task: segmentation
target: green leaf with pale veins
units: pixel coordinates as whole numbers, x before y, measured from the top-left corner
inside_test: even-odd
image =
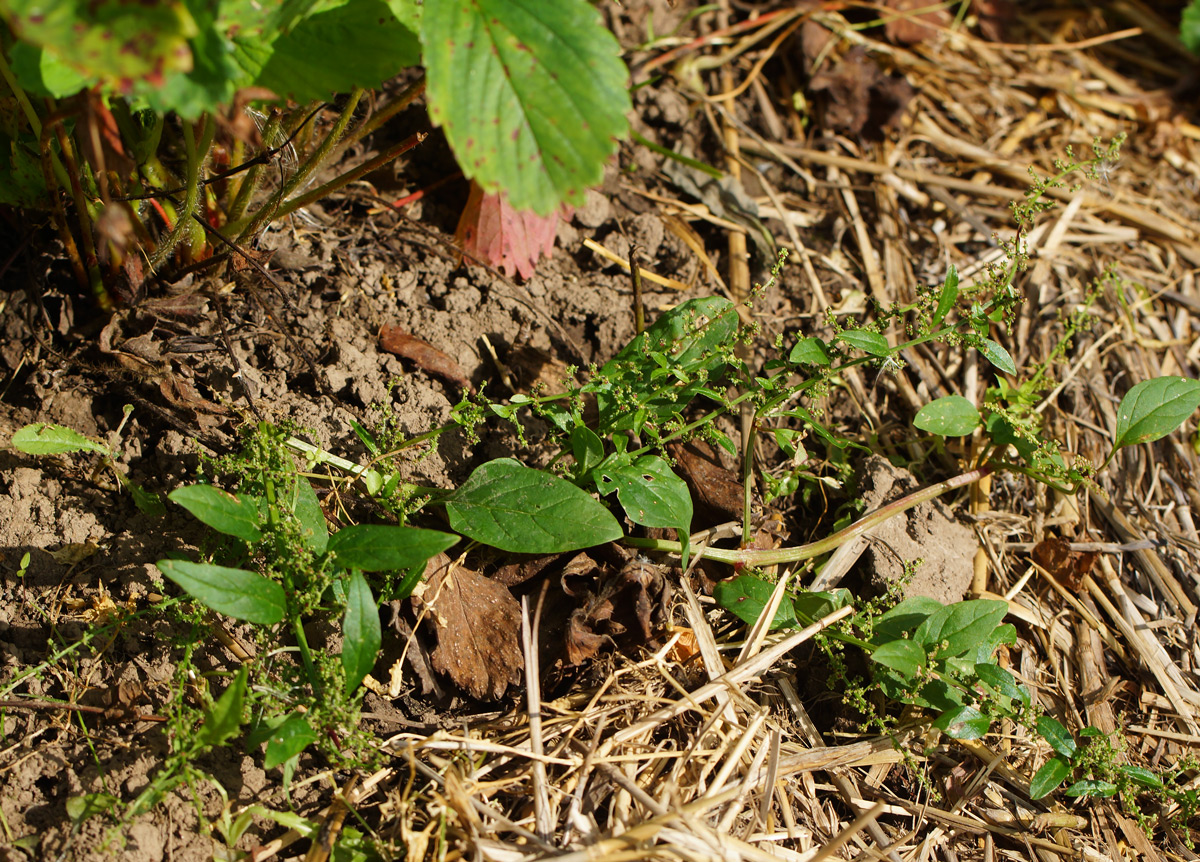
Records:
[[[576,486],[552,474],[524,466],[511,459],[498,459],[481,465],[445,502],[451,528],[479,542],[514,553],[554,553],[590,547],[620,538],[623,532],[618,522],[604,506]]]
[[[420,19],[431,118],[442,127],[465,173],[488,192],[505,191],[513,208],[547,214],[561,204],[581,205],[585,189],[601,180],[604,165],[628,130],[627,113],[632,109],[627,88],[628,75],[616,39],[603,26],[598,12],[584,0],[425,0]]]

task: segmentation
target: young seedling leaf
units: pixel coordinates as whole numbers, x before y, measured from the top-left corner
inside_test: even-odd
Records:
[[[84,451],[88,451],[111,456],[110,449],[89,439],[70,428],[58,425],[43,423],[26,425],[13,434],[11,441],[13,446],[22,452],[35,455],[52,455]]]
[[[878,664],[885,666],[909,678],[916,678],[921,671],[927,664],[927,655],[921,647],[910,640],[898,639],[881,645],[870,654],[871,660]]]
[[[807,337],[799,340],[792,349],[787,360],[794,365],[813,365],[826,367],[831,364],[832,358],[828,347],[824,341],[815,337]]]
[[[1009,352],[1002,346],[993,340],[984,338],[980,351],[991,364],[1006,373],[1014,376],[1017,372],[1016,365]]]
[[[244,664],[218,700],[205,711],[204,720],[197,735],[197,741],[201,746],[210,747],[223,744],[237,731],[242,722],[244,704],[247,687],[247,669]]]
[[[602,24],[599,13],[585,0],[557,0],[545,4],[504,0],[427,0],[422,11],[422,35],[430,114],[435,123],[441,125],[465,173],[489,192],[506,191],[514,208],[546,214],[562,203],[581,206],[586,188],[601,181],[603,166],[627,132],[626,114],[631,110],[626,71],[616,39]]]
[[[271,769],[285,762],[302,751],[317,738],[317,733],[302,715],[291,715],[273,731],[267,740],[263,769]]]
[[[1200,381],[1174,376],[1167,376],[1140,382],[1130,389],[1119,405],[1113,451],[1128,446],[1156,440],[1175,430],[1200,406]]]
[[[329,540],[328,524],[318,498],[310,482],[304,476],[297,476],[293,508],[293,512],[304,531],[305,541],[315,554],[321,554],[326,551]]]
[[[382,525],[357,525],[344,528],[330,537],[327,548],[340,566],[368,571],[403,570],[420,564],[455,544],[460,538],[450,533],[404,526]]]
[[[219,532],[250,542],[256,542],[262,539],[259,502],[244,495],[235,495],[206,484],[180,487],[169,494],[168,498],[185,509],[203,523]]]
[[[713,595],[717,604],[730,612],[749,625],[753,625],[762,614],[774,591],[774,585],[751,575],[740,575],[734,578],[720,581],[714,586]],[[785,597],[776,611],[770,629],[797,627],[798,623],[791,602]]]
[[[605,507],[585,492],[565,480],[546,472],[527,467],[511,459],[499,459],[484,464],[475,470],[465,483],[445,500],[451,528],[479,542],[507,551],[519,553],[555,553],[595,546],[621,537],[623,533],[618,522]]]
[[[346,692],[353,692],[373,667],[382,642],[378,608],[370,589],[361,571],[354,569],[350,573],[346,587],[346,610],[343,625],[343,645],[341,660],[345,676]]]
[[[974,405],[965,397],[958,395],[948,395],[923,406],[914,419],[914,424],[917,428],[940,436],[955,437],[968,435],[980,424],[980,414]]]
[[[978,739],[986,735],[990,726],[990,720],[977,709],[971,706],[962,706],[945,713],[933,722],[933,726],[941,730],[947,735],[956,739]]]
[[[952,264],[948,270],[939,298],[938,303],[932,322],[932,329],[940,326],[948,314],[954,307],[959,294],[958,286],[959,280],[956,268]]]
[[[868,330],[848,330],[838,334],[837,339],[868,354],[879,357],[886,357],[890,355],[891,349],[885,337],[879,333]]]
[[[256,573],[245,570],[179,560],[161,560],[156,564],[162,574],[180,586],[189,596],[213,610],[239,620],[262,625],[272,625],[281,622],[286,612],[286,598],[281,585]]]
[[[1070,774],[1072,769],[1071,763],[1060,756],[1056,756],[1047,761],[1037,772],[1030,781],[1030,798],[1035,799],[1043,798],[1063,783]]]
[[[1008,602],[997,600],[972,600],[957,603],[940,609],[919,626],[912,639],[932,653],[935,649],[938,660],[961,655],[989,636],[1008,612]]]
[[[605,478],[615,486],[617,496],[628,517],[635,523],[652,528],[675,528],[683,545],[683,566],[687,567],[687,544],[693,512],[692,497],[684,480],[674,473],[668,464],[659,456],[647,455],[635,462],[605,472]]]

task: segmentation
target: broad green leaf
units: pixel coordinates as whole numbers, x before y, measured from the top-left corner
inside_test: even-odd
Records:
[[[837,339],[868,354],[879,357],[886,357],[890,355],[891,349],[885,337],[879,333],[868,330],[848,330],[838,334]]]
[[[748,625],[753,625],[761,615],[766,607],[774,590],[774,585],[751,575],[739,575],[739,576],[717,582],[713,590],[713,596],[718,605],[731,612]],[[781,628],[796,627],[798,623],[791,603],[785,595],[770,626],[772,630]]]
[[[618,498],[627,515],[634,523],[653,528],[675,528],[683,545],[683,567],[687,566],[687,546],[693,511],[691,494],[685,482],[671,470],[670,466],[659,456],[647,455],[632,463],[605,472],[605,476],[615,487]]]
[[[980,414],[974,405],[965,397],[958,395],[948,395],[923,406],[914,419],[914,425],[919,429],[942,436],[964,436],[971,433],[980,424]]]
[[[236,733],[242,722],[248,675],[247,668],[244,664],[218,700],[205,710],[204,719],[196,738],[199,745],[209,747],[221,745]]]
[[[932,328],[937,328],[944,320],[957,301],[959,293],[958,287],[959,279],[956,269],[952,264],[949,268],[940,293],[937,307],[932,322]]]
[[[163,575],[176,583],[195,600],[218,612],[239,620],[264,625],[273,625],[283,620],[286,610],[286,599],[283,588],[276,582],[250,571],[180,560],[161,560],[156,564]]]
[[[807,364],[825,367],[831,364],[832,359],[829,349],[825,342],[818,338],[812,337],[807,337],[799,340],[792,349],[787,360],[792,364],[797,365]]]
[[[547,215],[561,204],[582,205],[586,188],[598,183],[619,139],[626,137],[631,106],[627,88],[628,75],[617,40],[603,25],[598,11],[585,0],[425,0],[421,21],[430,115],[442,127],[464,172],[488,192],[505,191],[513,208]]]
[[[1016,365],[1009,352],[1002,346],[993,340],[985,338],[979,350],[991,364],[1006,373],[1014,376],[1017,372]]]
[[[1192,0],[1183,10],[1180,22],[1180,37],[1185,46],[1194,54],[1200,55],[1200,1]]]
[[[1030,798],[1035,799],[1043,798],[1063,783],[1070,774],[1072,769],[1071,763],[1061,757],[1056,756],[1047,761],[1037,772],[1030,781]]]
[[[526,467],[511,459],[499,459],[484,464],[475,470],[465,483],[445,500],[451,528],[479,542],[507,551],[519,553],[555,553],[590,547],[620,538],[623,534],[620,524],[605,507],[588,494],[565,480],[546,472]]]
[[[1142,787],[1150,789],[1161,789],[1165,786],[1160,776],[1150,770],[1140,767],[1129,765],[1122,765],[1118,769],[1134,783]]]
[[[1010,699],[1024,702],[1028,697],[1028,693],[1018,686],[1012,674],[995,664],[983,663],[976,663],[974,669],[975,673],[981,681],[995,690],[1000,694]]]
[[[113,810],[120,800],[111,794],[96,792],[70,797],[66,800],[65,809],[71,822],[76,825],[81,824],[92,817]],[[35,854],[30,852],[30,858],[36,858]]]
[[[460,538],[450,533],[404,526],[382,525],[357,525],[344,528],[330,537],[327,548],[340,566],[368,571],[398,570],[407,569],[420,564],[455,544]]]
[[[930,597],[916,596],[904,600],[883,614],[876,620],[873,631],[872,642],[878,645],[901,638],[906,634],[912,632],[934,613],[942,610],[945,606]]]
[[[575,473],[578,478],[586,476],[601,463],[604,458],[604,451],[603,442],[597,434],[585,426],[580,425],[573,428],[570,433],[570,442],[576,463]]]
[[[293,512],[304,531],[305,541],[315,554],[325,553],[329,542],[328,524],[316,493],[307,478],[297,475],[295,481],[295,497],[293,505]]]
[[[73,95],[88,85],[91,80],[56,54],[27,42],[17,41],[11,47],[11,67],[14,75],[28,94],[61,98]]]
[[[1038,732],[1049,745],[1060,755],[1069,759],[1073,759],[1077,750],[1077,743],[1066,728],[1055,719],[1049,716],[1042,716],[1037,719],[1036,725]]]
[[[1085,779],[1071,785],[1064,791],[1067,796],[1075,798],[1084,797],[1108,798],[1114,796],[1119,788],[1111,782],[1094,779]]]
[[[927,664],[927,657],[925,651],[918,645],[907,639],[900,639],[885,643],[871,652],[870,659],[876,663],[882,665],[910,678],[915,678]]]
[[[914,641],[922,645],[940,660],[961,655],[990,636],[1008,612],[1008,603],[1000,600],[972,600],[957,603],[937,611],[918,627],[913,637]]]
[[[11,441],[13,446],[23,452],[35,455],[50,455],[84,451],[94,452],[106,455],[111,455],[110,449],[93,441],[72,429],[63,426],[44,423],[26,425],[14,433]]]
[[[285,762],[302,751],[317,738],[317,733],[303,716],[297,714],[289,717],[273,731],[267,740],[263,768],[271,769]]]
[[[945,713],[933,722],[933,726],[941,730],[947,735],[956,739],[977,739],[986,735],[990,726],[990,719],[973,706],[962,706]]]
[[[806,624],[816,621],[839,609],[852,603],[853,597],[849,590],[842,588],[831,591],[801,591],[794,597],[793,608],[799,621]]]
[[[256,542],[261,540],[259,501],[243,495],[235,495],[207,484],[180,487],[169,494],[168,498],[185,509],[204,524],[222,533],[234,536],[247,542]]]
[[[370,589],[361,571],[355,569],[350,572],[346,589],[346,610],[343,625],[343,644],[341,660],[345,676],[345,685],[347,693],[353,692],[373,667],[382,642],[378,608]]]
[[[1138,383],[1128,392],[1119,405],[1113,450],[1140,443],[1154,441],[1175,430],[1200,406],[1200,381],[1174,376],[1166,376]]]

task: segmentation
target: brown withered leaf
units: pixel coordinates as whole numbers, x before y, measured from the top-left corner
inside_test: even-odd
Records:
[[[434,669],[448,677],[477,699],[499,699],[508,686],[520,683],[523,658],[520,643],[520,607],[508,589],[502,585],[454,562],[442,552],[428,562],[426,570],[426,586],[421,600],[429,609],[428,617],[436,629],[438,644],[431,654]]]
[[[405,332],[397,326],[383,325],[380,334],[380,346],[384,350],[409,361],[427,373],[469,390],[471,384],[456,361],[447,354],[422,339]]]
[[[686,443],[672,443],[668,445],[668,451],[690,491],[694,501],[695,515],[693,523],[695,529],[702,529],[716,524],[741,519],[743,503],[743,486],[737,474],[721,464],[717,452],[708,444],[697,440]]]
[[[1047,571],[1060,583],[1069,590],[1077,590],[1085,576],[1090,573],[1096,558],[1096,552],[1073,551],[1068,543],[1062,539],[1054,537],[1048,537],[1036,545],[1031,552],[1033,561]]]
[[[892,11],[892,15],[886,15],[885,34],[889,41],[903,45],[914,45],[933,37],[939,28],[943,28],[949,24],[950,20],[949,12],[944,8],[936,7],[931,8],[927,0],[886,0],[885,5]]]
[[[904,78],[885,74],[860,45],[851,49],[833,68],[819,72],[810,79],[809,86],[811,91],[822,95],[823,123],[827,128],[853,136],[865,132],[877,134],[897,121],[914,94],[913,88]]]

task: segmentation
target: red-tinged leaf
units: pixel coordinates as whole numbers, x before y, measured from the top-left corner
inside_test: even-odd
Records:
[[[485,194],[479,185],[472,183],[471,193],[459,222],[456,235],[461,248],[467,257],[503,270],[510,278],[515,271],[523,278],[531,278],[538,260],[552,253],[559,218],[570,216],[571,208],[565,207],[542,217],[533,212],[514,210],[503,194]]]

